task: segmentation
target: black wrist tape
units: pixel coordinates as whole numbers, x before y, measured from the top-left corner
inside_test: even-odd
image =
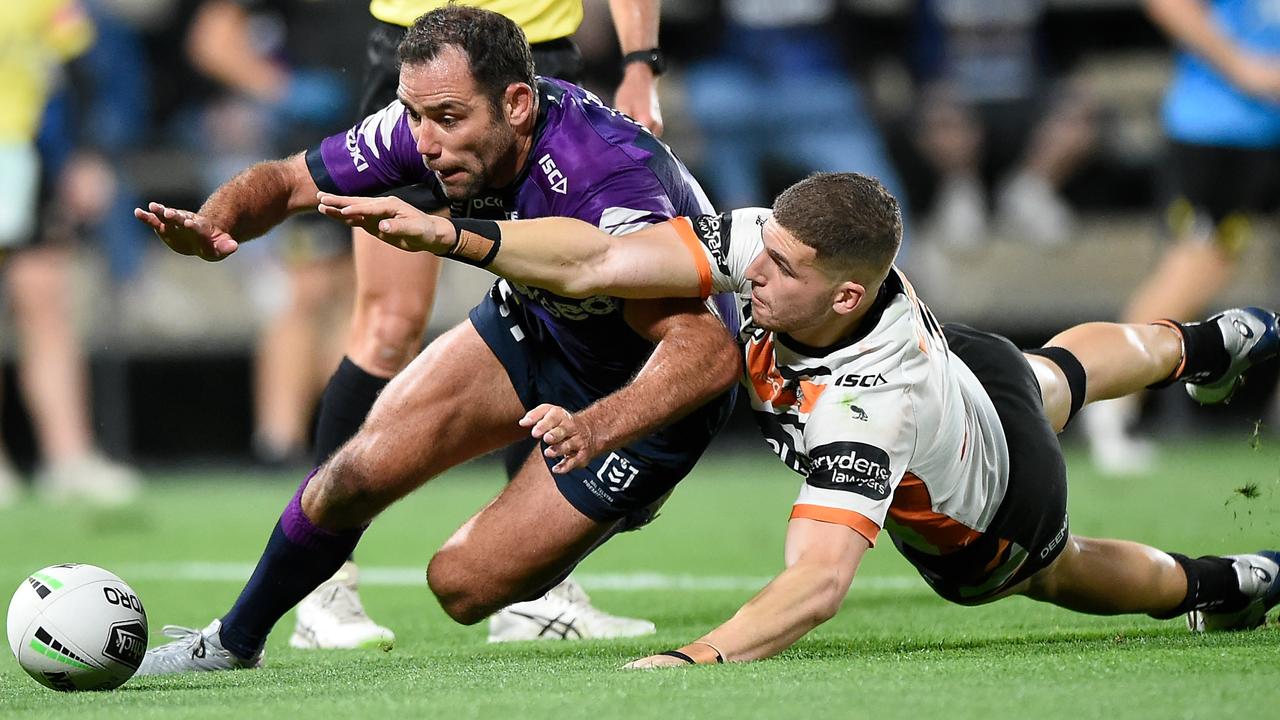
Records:
[[[686,654],[678,650],[668,650],[658,654],[677,658],[688,664],[697,664],[693,658]]]
[[[444,256],[482,268],[490,264],[498,253],[501,242],[501,232],[497,222],[489,220],[464,219],[450,219],[457,234],[457,239],[454,245]]]

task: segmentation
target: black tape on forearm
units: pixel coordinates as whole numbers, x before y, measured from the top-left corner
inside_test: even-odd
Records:
[[[489,220],[464,219],[450,219],[458,236],[454,245],[444,256],[482,268],[488,266],[497,255],[501,244],[501,232],[497,222]]]

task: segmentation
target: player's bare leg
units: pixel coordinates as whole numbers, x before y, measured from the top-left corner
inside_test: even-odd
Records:
[[[593,521],[572,506],[559,491],[547,467],[536,451],[506,487],[486,506],[469,519],[432,558],[428,570],[428,582],[447,613],[458,622],[472,625],[510,603],[531,599],[550,587],[607,534],[615,523]]]
[[[323,395],[315,433],[314,462],[319,467],[355,434],[390,379],[403,369],[418,352],[433,303],[440,266],[439,259],[426,253],[406,253],[383,243],[362,230],[353,229],[353,247],[356,282],[356,298],[344,356]],[[395,633],[368,618],[358,598],[358,568],[350,561],[299,605],[299,625],[290,643],[299,648],[344,648],[393,643]]]
[[[1177,369],[1182,357],[1182,340],[1174,329],[1161,325],[1136,325],[1098,322],[1078,325],[1053,337],[1045,346],[1063,348],[1071,352],[1084,368],[1087,378],[1085,404],[1127,395],[1168,378]],[[1054,362],[1041,356],[1027,355],[1040,385],[1046,414],[1055,430],[1060,432],[1066,424],[1071,405],[1071,391],[1062,368]]]
[[[365,371],[379,377],[390,378],[406,366],[418,352],[433,303],[440,270],[440,258],[428,253],[406,253],[379,240],[360,229],[353,229],[353,246],[356,275],[356,298],[347,347],[347,356]]]
[[[1123,323],[1147,323],[1166,318],[1181,322],[1191,320],[1201,315],[1213,300],[1227,285],[1235,273],[1236,261],[1232,253],[1209,237],[1198,235],[1184,235],[1165,252],[1155,269],[1138,288],[1120,317]],[[1094,462],[1104,472],[1114,475],[1127,475],[1146,471],[1152,463],[1156,449],[1149,442],[1133,436],[1132,427],[1140,412],[1143,394],[1139,393],[1095,406],[1081,416],[1087,433]]]
[[[510,443],[525,432],[516,424],[525,411],[502,366],[467,320],[438,338],[386,388],[360,432],[308,480],[286,507],[247,586],[229,613],[203,630],[185,630],[176,642],[149,651],[139,673],[150,674],[257,667],[261,661],[261,649],[272,627],[292,607],[332,576],[350,555],[364,529],[377,513],[447,468]]]

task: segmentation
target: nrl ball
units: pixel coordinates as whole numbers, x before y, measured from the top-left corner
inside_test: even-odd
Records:
[[[145,611],[136,593],[116,575],[96,566],[84,564],[61,564],[44,568],[25,578],[14,594],[8,609],[7,630],[10,647],[22,668],[40,684],[59,691],[109,690],[120,686],[133,676],[142,661],[148,643],[148,626]]]

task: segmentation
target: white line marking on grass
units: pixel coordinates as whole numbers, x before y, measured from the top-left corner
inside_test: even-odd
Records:
[[[674,574],[651,572],[617,573],[583,573],[573,575],[588,590],[629,592],[663,590],[686,591],[755,591],[765,586],[772,578],[767,576],[737,576]],[[120,575],[127,580],[245,583],[253,571],[253,565],[239,563],[195,562],[139,564],[122,566]],[[425,569],[418,567],[361,566],[360,583],[366,586],[425,587]],[[868,576],[855,579],[854,585],[861,590],[928,590],[922,580],[915,576]]]

